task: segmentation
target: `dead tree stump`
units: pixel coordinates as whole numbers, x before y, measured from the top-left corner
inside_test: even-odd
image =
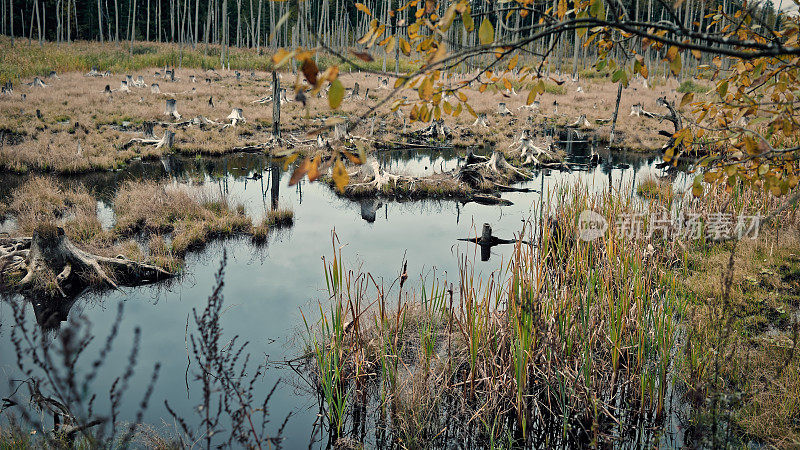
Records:
[[[174,275],[158,267],[129,260],[121,256],[112,258],[91,254],[76,247],[65,235],[63,228],[50,224],[41,224],[35,230],[31,238],[7,238],[0,241],[0,270],[4,284],[10,284],[9,288],[15,291],[67,297],[67,292],[74,292],[88,288],[116,288],[120,285],[135,286],[169,278]],[[17,282],[14,282],[23,272],[24,276]]]

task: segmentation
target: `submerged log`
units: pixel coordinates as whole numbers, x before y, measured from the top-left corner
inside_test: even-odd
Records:
[[[512,244],[519,241],[515,239],[507,239],[499,238],[493,235],[491,226],[487,223],[484,223],[482,229],[481,235],[479,237],[469,238],[460,238],[457,240],[462,241],[471,242],[480,246],[481,250],[481,261],[488,261],[490,256],[491,248],[498,245],[507,244]],[[531,243],[527,241],[520,241],[525,244],[531,245]]]
[[[32,237],[7,238],[0,241],[0,272],[3,276],[3,283],[9,283],[7,287],[15,291],[67,297],[67,292],[73,292],[87,288],[117,288],[121,285],[128,286],[135,286],[170,278],[173,274],[155,266],[130,260],[121,256],[112,258],[91,254],[76,247],[66,236],[63,228],[50,224],[41,224],[35,230]]]

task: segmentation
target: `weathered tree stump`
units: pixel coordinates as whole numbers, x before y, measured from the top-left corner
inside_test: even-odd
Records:
[[[585,114],[581,114],[579,118],[574,122],[573,123],[568,125],[568,127],[575,128],[587,129],[591,128],[591,125],[587,119]]]
[[[480,246],[481,250],[481,261],[488,261],[489,259],[492,247],[503,244],[509,244],[517,242],[516,240],[499,238],[493,235],[491,226],[487,223],[484,223],[482,229],[481,235],[479,237],[471,238],[460,238],[457,240],[461,241],[472,242]]]
[[[176,106],[177,100],[173,98],[168,98],[170,99],[166,99],[165,106],[165,110],[164,114],[169,116],[173,116],[175,119],[179,120],[182,116],[177,112],[177,108]]]
[[[17,292],[32,293],[54,297],[67,297],[67,292],[73,292],[89,288],[117,288],[121,285],[134,286],[169,278],[175,275],[155,266],[130,260],[120,256],[112,258],[91,254],[76,247],[65,235],[63,228],[50,224],[39,224],[30,238],[7,238],[0,240],[0,270],[5,287]]]
[[[37,88],[38,87],[45,87],[49,86],[47,85],[38,77],[34,77],[34,78],[31,84],[30,82],[31,87]]]
[[[511,111],[509,110],[504,102],[499,102],[498,105],[498,114],[501,116],[511,116],[513,115]]]
[[[358,98],[360,91],[360,86],[358,82],[355,82],[350,94],[347,98]]]
[[[150,121],[145,121],[143,124],[143,134],[145,139],[155,139],[154,130],[154,122]]]
[[[471,126],[475,127],[481,127],[488,128],[488,126],[487,117],[485,113],[480,113],[482,114],[478,114],[478,116]]]
[[[423,129],[414,134],[416,134],[421,137],[429,138],[439,140],[448,140],[452,138],[452,131],[445,124],[444,119],[440,119],[432,121],[430,125]]]
[[[231,126],[235,126],[239,123],[245,123],[246,121],[242,114],[243,112],[242,108],[233,108],[232,112],[227,117],[227,119],[231,120]]]
[[[122,146],[124,150],[134,144],[154,145],[157,150],[162,148],[169,149],[173,148],[175,132],[168,130],[166,130],[163,136],[159,139],[154,136],[142,138],[136,138],[132,139]],[[152,130],[150,130],[151,134]]]

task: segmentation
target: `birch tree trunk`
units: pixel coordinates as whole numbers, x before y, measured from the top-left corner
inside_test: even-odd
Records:
[[[258,54],[261,54],[260,50],[261,38],[262,11],[262,0],[259,0],[258,7],[258,15],[256,29],[255,34],[256,32],[256,49]]]
[[[200,4],[199,0],[195,0],[195,16],[194,31],[193,50],[199,42],[199,14]]]
[[[10,28],[10,31],[12,46],[14,42],[14,23],[13,4],[13,0],[10,0],[9,3]]]
[[[118,4],[119,0],[114,0],[115,14],[115,42],[119,44],[119,9]]]
[[[100,0],[97,0],[97,29],[100,33],[100,41],[102,44],[103,40],[103,9],[101,3],[100,5]]]
[[[237,10],[236,41],[236,45],[237,47],[241,47],[241,1],[243,0],[237,0]]]
[[[175,41],[175,0],[170,0],[170,42],[174,43]]]
[[[132,57],[134,39],[135,41],[136,18],[136,8],[137,4],[136,0],[133,0],[133,6],[132,8],[133,12],[131,21],[130,38],[130,48],[129,52]]]
[[[34,2],[34,7],[36,15],[36,19],[38,36],[38,41],[41,47],[42,44],[42,27],[41,18],[39,10],[39,5],[38,0]]]

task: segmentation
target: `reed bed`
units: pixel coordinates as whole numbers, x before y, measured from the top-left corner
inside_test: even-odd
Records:
[[[593,209],[611,220],[645,206],[611,193],[590,195],[585,188],[555,189],[542,205],[549,216],[540,228],[528,223],[520,234],[510,261],[491,274],[480,274],[468,258],[463,258],[455,285],[442,280],[422,280],[418,291],[406,287],[406,271],[388,288],[378,283],[370,274],[347,269],[335,238],[332,260],[323,259],[330,304],[320,307],[321,319],[317,324],[306,323],[311,375],[318,388],[333,439],[348,437],[363,442],[363,421],[368,406],[376,410],[376,428],[407,446],[442,446],[455,437],[491,447],[501,442],[543,446],[613,442],[634,432],[638,427],[664,418],[678,325],[685,307],[677,293],[673,273],[662,268],[681,266],[674,244],[668,241],[626,241],[612,229],[606,236],[587,242],[575,238],[580,210]]]

